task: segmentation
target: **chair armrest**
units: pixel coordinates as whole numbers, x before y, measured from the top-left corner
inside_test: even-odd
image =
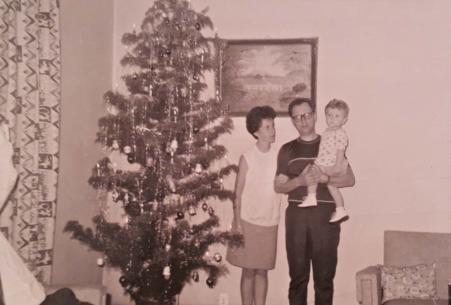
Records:
[[[381,272],[379,266],[369,266],[364,269],[357,272],[356,275],[356,295],[358,303],[364,305],[381,305],[381,295],[382,291],[381,286]]]
[[[51,284],[49,285],[45,285],[46,294],[51,294],[59,290],[64,288],[68,288],[72,290],[78,300],[81,301],[88,302],[94,305],[103,305],[107,304],[107,293],[106,289],[103,285],[93,284],[71,284],[67,285],[57,284]]]

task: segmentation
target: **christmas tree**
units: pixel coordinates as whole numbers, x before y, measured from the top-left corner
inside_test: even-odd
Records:
[[[220,243],[235,246],[241,243],[241,236],[219,229],[219,220],[208,200],[216,198],[228,202],[233,199],[233,192],[223,188],[223,178],[237,169],[236,165],[226,164],[216,169],[210,165],[215,161],[227,159],[226,149],[216,141],[219,136],[232,130],[232,122],[221,103],[218,89],[213,99],[203,99],[201,94],[207,87],[203,76],[206,71],[218,71],[217,53],[212,45],[220,39],[207,39],[201,33],[204,28],[212,29],[213,25],[205,10],[197,13],[186,0],[156,0],[153,5],[146,13],[140,29],[123,35],[122,42],[127,48],[127,54],[120,60],[125,72],[123,79],[127,94],[112,90],[104,94],[107,114],[99,119],[99,129],[96,140],[109,153],[94,166],[88,183],[97,190],[105,192],[124,212],[124,221],[114,222],[106,219],[102,211],[94,219],[94,228],[85,228],[75,221],[69,222],[64,230],[92,249],[103,252],[106,264],[120,269],[122,276],[118,279],[124,290],[137,304],[172,304],[187,282],[199,280],[199,271],[204,270],[208,275],[206,284],[213,289],[217,280],[226,270],[220,253],[209,255],[209,245]],[[207,214],[207,219],[196,224],[191,223],[190,218],[199,212]]]

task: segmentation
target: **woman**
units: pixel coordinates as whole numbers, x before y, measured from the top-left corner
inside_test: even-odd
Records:
[[[246,126],[249,133],[257,140],[256,144],[242,154],[239,161],[239,169],[235,184],[235,192],[233,230],[243,234],[244,240],[244,246],[237,248],[229,248],[226,259],[231,264],[242,268],[241,283],[241,296],[243,305],[265,305],[268,282],[267,272],[275,267],[277,243],[277,233],[280,211],[280,196],[273,190],[273,183],[276,170],[277,158],[277,150],[271,146],[275,139],[275,133],[274,119],[276,115],[274,109],[268,106],[259,106],[250,110],[246,118]]]

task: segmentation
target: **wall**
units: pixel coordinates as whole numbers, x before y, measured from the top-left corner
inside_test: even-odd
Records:
[[[382,243],[383,231],[389,229],[446,232],[451,232],[451,194],[449,190],[451,179],[450,103],[451,97],[451,2],[412,0],[349,1],[247,0],[234,1],[192,0],[193,6],[200,9],[210,6],[209,14],[222,38],[282,38],[319,37],[318,72],[318,105],[321,110],[330,98],[338,97],[348,101],[352,110],[346,127],[350,140],[348,154],[358,181],[354,188],[344,190],[344,195],[351,219],[342,225],[342,231],[334,301],[336,305],[356,304],[354,273],[367,265],[382,263]],[[122,33],[132,30],[133,24],[139,25],[145,11],[151,4],[149,0],[119,1],[115,2],[114,43],[114,82],[118,81],[121,71],[117,64],[124,50],[119,41]],[[230,304],[239,304],[239,269],[230,266],[230,275],[221,279],[216,289],[208,289],[204,283],[186,287],[181,296],[181,304],[217,304],[220,292],[228,293]],[[277,267],[271,273],[267,305],[287,305],[288,272],[285,258],[283,221],[280,229]],[[243,146],[253,142],[245,131],[243,118],[236,118],[233,134],[222,139],[229,150],[229,160],[237,161]],[[278,144],[295,136],[288,118],[277,118]],[[221,210],[225,224],[230,221],[230,209]],[[324,128],[323,117],[319,111],[318,132]],[[309,304],[313,304],[313,293],[309,294]]]
[[[100,152],[94,141],[97,128],[97,120],[104,111],[102,100],[103,93],[110,87],[112,74],[112,46],[113,4],[108,0],[80,0],[74,1],[60,0],[61,9],[62,83],[61,156],[55,241],[54,264],[52,282],[60,284],[77,283],[101,283],[101,270],[95,265],[98,254],[90,251],[77,241],[71,240],[62,231],[68,220],[78,220],[85,225],[91,225],[91,219],[96,212],[96,194],[87,183],[92,168],[99,158]]]

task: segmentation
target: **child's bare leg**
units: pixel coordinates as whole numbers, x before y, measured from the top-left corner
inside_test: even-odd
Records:
[[[328,184],[327,186],[330,193],[334,200],[336,205],[336,209],[334,213],[333,213],[329,222],[333,223],[334,222],[344,221],[348,219],[349,219],[349,217],[345,209],[344,208],[344,200],[342,195],[339,189],[336,187]]]
[[[298,204],[299,207],[306,207],[315,206],[317,205],[316,192],[317,188],[317,184],[313,185],[311,185],[307,187],[308,193],[302,203]]]
[[[339,189],[336,187],[328,184],[327,186],[330,193],[334,200],[336,206],[339,207],[344,207],[344,200],[342,195]]]

